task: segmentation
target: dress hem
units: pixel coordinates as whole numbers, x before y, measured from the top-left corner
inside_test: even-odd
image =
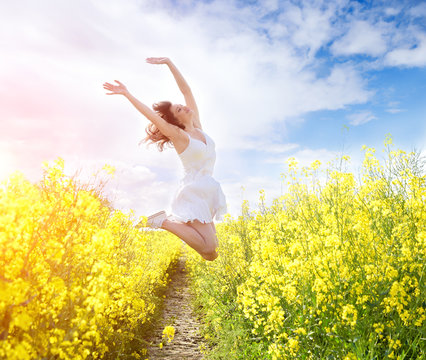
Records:
[[[172,213],[172,214],[168,216],[173,220],[174,220],[185,223],[191,222],[191,223],[195,221],[196,220],[204,224],[210,223],[214,223],[214,220],[218,221],[222,221],[224,215],[218,214],[214,215],[213,217],[208,219],[193,217],[183,217]]]
[[[196,220],[204,224],[210,223],[213,222],[213,219],[205,220],[206,219],[194,218],[186,218],[171,214],[170,217],[171,219],[176,220],[180,222],[186,223],[190,222],[194,222]]]

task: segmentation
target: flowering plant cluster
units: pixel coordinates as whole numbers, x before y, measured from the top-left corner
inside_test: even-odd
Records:
[[[98,188],[83,185],[64,175],[64,163],[60,158],[51,166],[46,167],[44,177],[40,184],[32,184],[17,173],[0,185],[0,359],[72,359],[121,358],[134,347],[133,359],[146,353],[145,345],[138,332],[150,319],[160,301],[157,291],[167,283],[167,269],[180,256],[181,242],[172,237],[166,239],[155,232],[144,232],[134,227],[129,215],[113,210],[107,200],[103,199]]]
[[[328,169],[322,172],[318,161],[299,171],[295,159],[290,159],[286,179],[289,192],[274,201],[270,207],[265,207],[263,191],[259,210],[252,213],[244,203],[242,216],[237,219],[229,219],[218,227],[219,257],[215,262],[201,262],[191,251],[188,263],[191,272],[193,285],[206,318],[208,337],[212,338],[215,353],[229,354],[228,359],[416,359],[426,358],[426,291],[425,287],[426,245],[426,177],[419,154],[392,150],[392,141],[388,138],[386,142],[387,155],[382,163],[374,156],[374,149],[366,148],[361,178],[358,182],[353,174],[345,171],[349,156],[343,156],[338,170]]]

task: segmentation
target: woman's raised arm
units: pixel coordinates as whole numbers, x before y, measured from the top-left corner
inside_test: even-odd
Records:
[[[170,59],[166,57],[152,57],[145,60],[151,64],[166,64],[169,68],[173,75],[178,86],[180,90],[184,96],[185,102],[188,107],[193,110],[194,114],[193,121],[195,127],[202,128],[200,122],[198,108],[191,90],[188,84],[180,72]]]
[[[174,141],[176,138],[181,136],[181,130],[176,126],[170,124],[159,116],[150,108],[146,105],[141,102],[137,99],[127,90],[126,86],[117,80],[114,81],[119,85],[115,85],[108,83],[104,83],[103,86],[105,90],[112,91],[106,95],[112,95],[119,94],[124,96],[133,104],[136,109],[140,112],[159,129],[162,134]]]

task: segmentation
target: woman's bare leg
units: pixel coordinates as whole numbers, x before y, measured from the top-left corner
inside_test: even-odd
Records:
[[[217,239],[216,233],[216,229],[214,223],[215,222],[211,222],[210,224],[216,237],[216,245],[219,246],[218,237]]]
[[[198,232],[204,238],[206,246],[204,251],[202,255],[204,259],[212,261],[216,259],[218,256],[216,249],[218,246],[218,242],[215,228],[213,222],[209,223],[202,223],[196,220],[195,221],[187,224]]]
[[[186,243],[200,254],[204,259],[212,261],[217,258],[216,248],[217,246],[217,240],[214,229],[210,224],[212,223],[204,224],[196,220],[191,223],[185,223],[173,221],[166,219],[160,227],[174,234],[180,238]]]

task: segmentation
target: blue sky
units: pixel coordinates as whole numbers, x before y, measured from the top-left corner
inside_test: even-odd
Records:
[[[386,133],[392,134],[396,142],[401,146],[408,148],[416,144],[421,145],[425,138],[425,115],[426,83],[422,80],[426,79],[426,70],[422,68],[388,68],[382,70],[370,72],[364,75],[368,80],[368,88],[375,91],[375,95],[365,103],[350,105],[343,109],[331,111],[319,111],[306,114],[304,123],[291,129],[289,136],[294,141],[301,144],[318,147],[328,143],[328,148],[338,150],[340,144],[337,140],[347,141],[352,145],[368,144],[379,146],[383,140]],[[366,119],[372,119],[363,124],[355,125],[351,123],[352,114],[369,114]],[[347,126],[346,131],[341,132],[345,124]]]
[[[344,153],[351,156],[351,169],[356,172],[362,161],[361,145],[382,149],[386,134],[392,134],[396,146],[408,150],[417,147],[425,152],[426,68],[426,1],[281,1],[275,0],[255,1],[87,0],[1,2],[0,42],[3,51],[0,61],[0,176],[4,177],[13,170],[21,170],[30,180],[37,181],[41,176],[41,162],[61,157],[65,159],[67,172],[71,174],[79,170],[83,179],[106,163],[116,166],[117,174],[107,189],[116,206],[124,210],[134,209],[137,215],[148,215],[152,212],[168,208],[171,196],[181,176],[179,160],[172,149],[159,154],[155,149],[136,145],[144,135],[146,121],[121,97],[106,97],[101,83],[118,79],[127,85],[133,94],[148,105],[160,100],[183,101],[167,69],[146,64],[144,58],[154,56],[168,56],[176,63],[190,84],[198,104],[204,129],[215,140],[217,148],[216,177],[222,184],[231,214],[237,215],[244,197],[255,207],[260,189],[265,189],[268,201],[281,194],[281,173],[286,171],[285,160],[293,156],[304,166],[318,159],[324,163]]]

